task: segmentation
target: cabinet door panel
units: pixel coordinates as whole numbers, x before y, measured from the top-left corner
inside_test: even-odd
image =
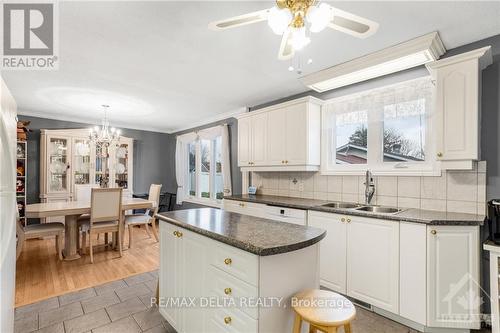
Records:
[[[347,228],[347,294],[353,297],[394,313],[398,313],[399,267],[399,222],[353,217],[349,217],[350,221]]]
[[[284,109],[280,109],[269,112],[268,116],[267,129],[267,137],[268,141],[267,148],[267,153],[269,165],[273,165],[280,166],[284,165],[284,161],[286,160],[286,113]]]
[[[204,240],[200,237],[184,229],[179,229],[183,236],[178,239],[181,246],[181,253],[180,257],[181,263],[182,295],[182,297],[196,297],[197,299],[208,296],[207,287],[207,273],[208,267],[207,262],[207,251]],[[199,333],[205,331],[206,315],[206,309],[198,307],[186,307],[182,309],[183,313],[183,332],[188,333]]]
[[[437,69],[437,127],[440,134],[439,136],[437,151],[442,154],[441,160],[478,159],[478,71],[477,60],[473,59],[466,62],[451,65]]]
[[[454,327],[478,329],[480,325],[478,318],[480,311],[479,266],[479,232],[478,227],[460,226],[428,226],[427,240],[428,272],[428,326],[441,327]]]
[[[326,230],[328,235],[320,242],[320,281],[321,285],[343,294],[346,294],[346,259],[347,223],[341,221],[345,216],[327,213],[309,212],[308,225]]]
[[[307,161],[307,148],[308,144],[307,133],[307,111],[305,110],[307,106],[303,104],[289,106],[285,111],[286,115],[286,160],[288,165],[305,165]]]
[[[251,129],[251,120],[252,119],[249,117],[238,119],[238,166],[249,166],[250,158]]]
[[[252,125],[251,129],[252,131],[251,138],[252,136],[251,153],[251,159],[252,165],[267,165],[267,149],[266,144],[267,146],[267,125],[268,113],[262,113],[252,117]]]
[[[159,273],[160,299],[165,301],[174,300],[178,297],[182,296],[180,292],[179,265],[179,243],[177,238],[172,234],[176,229],[172,226],[166,223],[160,223],[160,268]],[[162,314],[167,320],[177,331],[181,331],[180,322],[180,309],[166,304],[168,306],[161,306],[159,309]]]

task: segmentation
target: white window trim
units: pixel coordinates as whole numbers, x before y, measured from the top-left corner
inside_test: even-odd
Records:
[[[196,142],[196,171],[195,182],[198,183],[200,175],[199,172],[201,169],[201,143],[200,145],[201,140],[210,140],[210,153],[214,155],[210,158],[214,161],[215,146],[213,141],[218,137],[222,136],[222,126],[216,126],[195,132],[191,132],[178,137],[185,143],[185,150],[183,155],[186,160],[185,166],[189,166],[189,144]],[[194,196],[190,194],[189,174],[184,169],[185,175],[184,193],[185,197],[183,201],[217,208],[222,208],[223,204],[223,199],[207,198],[201,198],[201,190],[196,184],[196,195]],[[209,185],[210,193],[215,196],[215,184],[213,180],[215,176],[215,168],[211,168],[210,170]]]
[[[323,175],[362,175],[369,169],[374,175],[385,176],[441,176],[441,171],[440,162],[432,158],[435,154],[436,132],[434,128],[434,122],[435,113],[433,105],[427,105],[426,108],[431,107],[432,113],[427,115],[426,120],[426,142],[425,153],[428,160],[424,162],[384,162],[380,160],[382,156],[380,140],[383,140],[381,131],[383,127],[372,124],[380,121],[382,110],[377,110],[375,113],[368,111],[368,161],[377,161],[364,164],[330,164],[330,145],[336,146],[332,131],[330,130],[331,122],[330,118],[333,114],[331,108],[333,104],[364,95],[393,87],[399,85],[408,84],[418,80],[430,80],[429,76],[419,78],[390,85],[370,90],[326,100],[322,108],[322,115],[321,130],[322,134],[321,147],[321,164],[320,173]],[[434,103],[434,97],[426,102],[429,103]],[[435,92],[433,88],[432,92],[433,96]]]

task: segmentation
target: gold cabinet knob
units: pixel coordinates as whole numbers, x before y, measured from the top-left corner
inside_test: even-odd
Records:
[[[280,162],[283,164],[286,162],[283,160]]]
[[[232,289],[230,288],[226,288],[225,287],[224,292],[226,295],[230,295],[232,293]]]
[[[251,165],[251,162],[248,162],[248,165]]]
[[[178,231],[174,231],[173,234],[174,236],[178,236]]]
[[[224,319],[224,323],[226,324],[230,324],[232,320],[232,318],[228,316],[229,317],[225,317]]]
[[[232,263],[232,259],[230,258],[226,258],[225,257],[224,262],[226,265],[231,265]]]
[[[436,233],[437,235],[437,231],[435,230],[431,230],[431,234],[435,235]]]
[[[341,222],[345,222],[346,220],[346,219],[342,217],[341,220]]]
[[[290,162],[287,160],[285,160],[285,164],[288,164]]]
[[[442,152],[438,152],[437,155],[437,157],[441,158],[442,156],[443,158],[443,153]]]
[[[350,223],[352,221],[350,220],[352,219],[348,218],[346,219],[347,223]]]
[[[181,238],[183,235],[183,233],[181,232],[177,232],[177,237]]]
[[[241,207],[244,207],[246,205],[243,203],[239,203],[240,208]]]

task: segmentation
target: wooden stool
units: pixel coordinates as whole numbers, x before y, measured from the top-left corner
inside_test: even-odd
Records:
[[[339,294],[324,290],[307,290],[295,295],[292,299],[292,307],[296,313],[294,324],[293,333],[301,333],[302,320],[310,324],[309,333],[323,332],[328,333],[336,333],[338,328],[343,326],[345,333],[351,333],[350,322],[354,319],[356,312],[354,305],[346,298]]]

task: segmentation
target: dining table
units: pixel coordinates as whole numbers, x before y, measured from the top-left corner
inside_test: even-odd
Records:
[[[77,247],[79,232],[77,224],[78,218],[83,214],[90,214],[91,208],[90,201],[69,201],[65,202],[57,202],[39,203],[26,205],[25,214],[27,218],[42,218],[64,216],[65,223],[65,240],[63,252],[64,260],[74,260],[80,258]],[[135,209],[147,209],[153,207],[153,201],[137,198],[122,198],[122,212]],[[122,240],[124,232],[123,227],[123,217],[121,222]]]

